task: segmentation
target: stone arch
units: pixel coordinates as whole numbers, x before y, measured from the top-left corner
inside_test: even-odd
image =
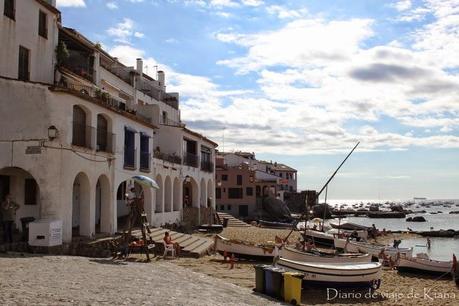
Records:
[[[165,191],[164,198],[164,212],[171,212],[172,210],[172,185],[170,176],[166,176],[164,184],[164,193]]]
[[[160,213],[164,212],[164,206],[163,204],[164,200],[164,196],[163,183],[162,178],[160,174],[158,174],[155,180],[159,187],[156,191],[155,209],[155,213]]]
[[[207,192],[206,183],[204,178],[202,178],[200,184],[200,206],[202,207],[206,207],[207,205],[206,200]]]
[[[112,233],[111,219],[112,221],[112,211],[111,207],[112,203],[111,194],[111,185],[109,180],[106,175],[101,175],[98,179],[96,186],[96,222],[96,232],[108,233]]]
[[[212,180],[210,178],[207,183],[207,197],[206,199],[207,203],[207,207],[210,207],[215,208],[214,205],[215,204],[214,193],[215,188]]]
[[[92,227],[95,220],[91,220],[91,214],[90,199],[91,193],[90,182],[88,176],[83,172],[79,172],[75,178],[73,183],[72,210],[72,227],[76,230],[75,234],[83,236],[90,236],[93,234]]]
[[[199,207],[199,188],[198,184],[194,178],[189,176],[187,176],[183,182],[183,207]]]
[[[5,197],[8,193],[12,195],[12,200],[20,205],[20,206],[16,213],[16,226],[22,231],[22,226],[20,220],[23,217],[33,217],[38,220],[41,216],[41,198],[40,187],[34,176],[28,171],[19,167],[7,167],[0,169],[0,202],[4,201]]]
[[[180,181],[177,177],[174,179],[173,186],[173,211],[180,211],[181,205],[181,188]]]

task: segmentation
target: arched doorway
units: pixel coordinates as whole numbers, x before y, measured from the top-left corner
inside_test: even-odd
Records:
[[[191,177],[187,176],[184,181],[183,184],[183,207],[199,207],[199,190],[197,182]]]
[[[93,233],[92,229],[92,224],[95,220],[91,220],[90,195],[91,195],[89,178],[85,173],[81,172],[76,176],[73,185],[72,208],[72,220],[73,236],[81,235],[82,236],[91,236]]]
[[[202,178],[200,184],[200,205],[201,207],[205,207],[207,206],[207,202],[206,198],[207,196],[207,192],[206,183],[204,178]]]
[[[164,211],[163,200],[164,199],[163,192],[163,183],[161,175],[158,174],[155,180],[159,187],[160,188],[156,189],[155,206],[155,213],[161,213]]]
[[[164,193],[165,191],[164,200],[164,207],[165,207],[164,211],[167,212],[171,212],[172,210],[172,187],[171,178],[168,176],[166,176],[164,186]]]
[[[213,192],[214,194],[214,188],[213,181],[209,179],[207,185],[207,207],[210,207],[215,208],[214,205],[214,197]]]
[[[41,216],[40,211],[41,202],[40,195],[40,189],[38,184],[34,177],[27,171],[21,168],[15,167],[7,167],[0,170],[0,203],[4,201],[6,195],[10,194],[13,201],[19,204],[20,206],[16,213],[15,225],[22,231],[22,227],[20,219],[24,217],[32,217],[38,220]]]
[[[179,179],[177,178],[174,179],[173,188],[173,211],[180,211],[181,204],[180,201],[182,197],[181,195],[180,188],[181,188]]]
[[[111,211],[112,213],[111,205],[110,184],[109,180],[106,175],[101,175],[98,180],[96,186],[96,233],[111,233],[112,229],[111,223]]]

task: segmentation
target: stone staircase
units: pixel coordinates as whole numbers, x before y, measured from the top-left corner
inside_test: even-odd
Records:
[[[171,236],[172,240],[180,245],[181,249],[181,256],[198,258],[210,254],[215,242],[212,239],[190,235],[160,228],[150,228],[151,232],[150,236],[156,244],[162,245],[164,234],[167,230]],[[139,237],[141,237],[141,231],[139,230],[132,231],[132,235]]]
[[[217,212],[217,214],[221,222],[223,223],[224,218],[228,218],[228,227],[248,227],[252,226],[240,220],[229,214],[221,212]]]

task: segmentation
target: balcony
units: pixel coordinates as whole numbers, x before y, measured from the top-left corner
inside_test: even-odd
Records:
[[[92,140],[93,136],[95,133],[95,128],[90,126],[85,125],[78,122],[73,122],[72,125],[72,145],[83,147],[90,149],[94,149],[92,147]]]
[[[197,168],[198,166],[198,156],[195,154],[190,153],[186,152],[183,157],[183,163],[186,165]]]
[[[154,153],[154,157],[171,163],[180,164],[182,163],[182,160],[179,155],[178,157],[176,154],[171,154],[163,153],[159,151],[155,151]]]
[[[97,133],[96,150],[100,152],[113,153],[111,154],[115,153],[115,143],[116,135],[112,133],[110,133],[103,129],[97,129]]]
[[[137,150],[133,148],[129,148],[125,147],[124,150],[124,168],[127,169],[133,170],[136,169],[136,152]]]
[[[214,166],[213,162],[209,161],[206,161],[202,160],[201,163],[201,170],[203,171],[212,173],[213,172]]]
[[[147,152],[140,152],[140,171],[145,172],[150,172],[151,168],[151,153]]]
[[[167,126],[184,127],[185,125],[185,124],[173,120],[168,118],[161,118],[160,124],[163,125]]]

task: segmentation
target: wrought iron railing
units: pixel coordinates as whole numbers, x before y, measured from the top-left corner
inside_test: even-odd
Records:
[[[98,151],[110,153],[115,153],[115,149],[114,147],[116,136],[115,134],[107,132],[105,129],[97,129],[97,131],[96,150]]]
[[[201,170],[207,172],[213,172],[214,166],[213,162],[209,161],[207,161],[201,160]]]
[[[90,126],[88,126],[79,122],[74,121],[73,123],[72,121],[72,145],[89,148],[89,149],[93,149],[92,146],[92,139],[95,132],[95,128]]]
[[[198,168],[198,156],[195,154],[190,153],[186,152],[183,157],[183,163],[186,165]]]
[[[155,151],[154,153],[154,157],[171,163],[180,164],[182,163],[182,161],[181,157],[175,154],[171,154],[163,153],[159,151]]]

